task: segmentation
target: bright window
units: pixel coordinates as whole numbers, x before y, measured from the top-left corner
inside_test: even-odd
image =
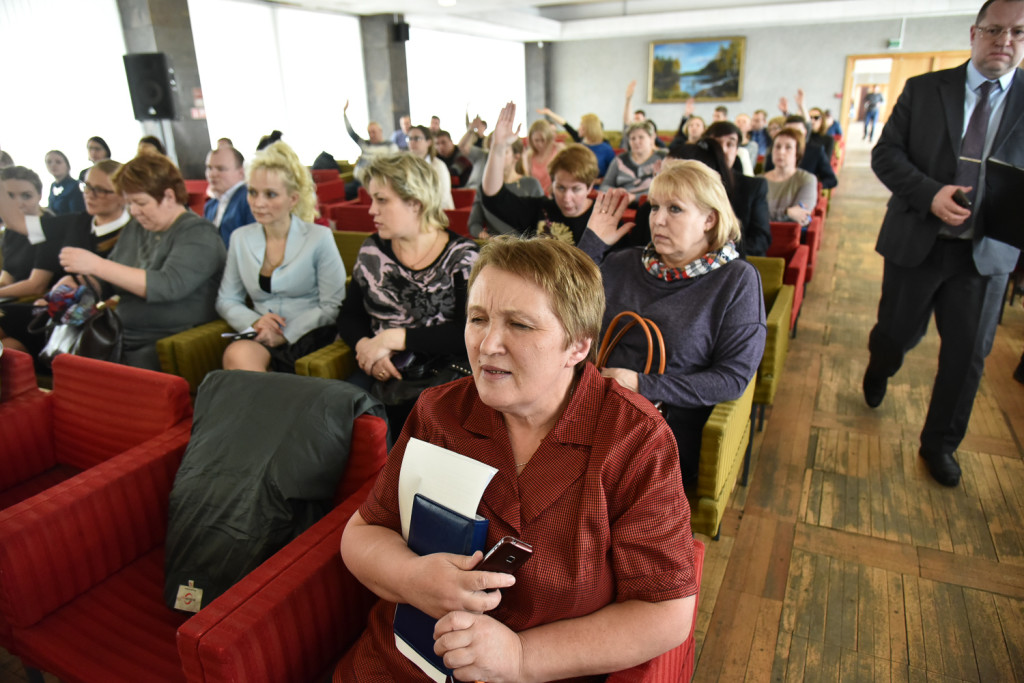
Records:
[[[525,122],[525,52],[523,43],[412,28],[406,50],[412,122],[429,126],[431,115],[440,116],[442,128],[448,131],[457,143],[465,131],[465,118],[467,110],[471,119],[478,114],[488,123],[488,132],[492,129],[500,109],[510,100],[518,104],[517,119]]]
[[[228,136],[247,158],[251,156],[260,138],[275,129],[282,131],[284,141],[293,147],[307,165],[323,150],[340,159],[356,160],[358,149],[345,132],[342,115],[345,98],[353,100],[349,113],[358,130],[358,121],[365,121],[365,85],[358,18],[350,16],[229,0],[188,0],[211,141]]]

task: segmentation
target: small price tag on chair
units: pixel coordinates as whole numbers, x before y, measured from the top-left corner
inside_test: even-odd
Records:
[[[177,594],[174,608],[183,611],[196,612],[200,611],[202,602],[203,589],[194,587],[194,581],[189,580],[187,585],[180,585]]]

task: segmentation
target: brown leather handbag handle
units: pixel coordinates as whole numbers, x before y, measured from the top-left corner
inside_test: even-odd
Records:
[[[663,374],[665,369],[666,357],[664,341],[661,331],[654,322],[632,311],[623,311],[614,317],[608,327],[603,337],[599,348],[597,364],[599,368],[605,367],[612,351],[622,338],[632,327],[639,325],[646,336],[647,342],[647,357],[642,374],[649,374],[653,363],[653,357],[655,349],[654,340],[657,340],[658,361],[657,374]],[[627,319],[624,325],[618,332],[614,332],[622,319]]]

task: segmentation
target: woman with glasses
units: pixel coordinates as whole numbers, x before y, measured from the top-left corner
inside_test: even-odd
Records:
[[[224,244],[217,230],[210,222],[187,209],[188,195],[180,170],[164,155],[141,154],[117,170],[111,178],[115,190],[124,196],[134,221],[126,225],[108,258],[104,259],[88,249],[65,247],[60,251],[60,263],[68,273],[91,276],[102,283],[105,297],[115,293],[121,297],[117,311],[124,328],[124,364],[160,371],[156,343],[159,339],[216,319],[214,304],[226,256]]]
[[[548,234],[576,245],[586,226],[594,204],[589,196],[597,178],[598,168],[597,159],[591,150],[580,144],[571,144],[554,156],[546,169],[551,179],[551,197],[519,197],[504,185],[504,168],[507,150],[518,138],[518,129],[513,129],[516,106],[510,102],[503,108],[493,132],[490,152],[482,183],[483,207],[510,226],[515,233],[522,235]]]
[[[70,165],[66,155],[58,150],[52,150],[45,155],[45,162],[48,172],[55,178],[49,189],[48,207],[54,214],[61,215],[76,213],[84,210],[84,199],[78,186],[78,182],[71,176]]]
[[[450,210],[455,208],[451,192],[451,175],[446,164],[437,155],[433,142],[433,137],[428,127],[419,125],[410,128],[407,135],[408,151],[418,157],[425,160],[434,169],[440,183],[441,197],[441,210]]]
[[[60,265],[59,254],[62,247],[78,247],[106,257],[116,243],[123,227],[133,220],[125,207],[124,197],[114,190],[111,177],[120,167],[120,163],[108,159],[100,161],[86,172],[86,180],[79,185],[84,197],[86,212],[57,217],[23,212],[31,206],[19,207],[16,215],[4,214],[10,233],[21,236],[27,234],[29,222],[33,225],[33,238],[37,264],[42,272],[60,277],[65,273]],[[5,305],[0,338],[7,336],[6,343],[12,348],[24,350],[36,355],[45,342],[44,336],[28,333],[26,329],[31,316],[32,303],[13,303]],[[17,190],[18,183],[12,180],[11,184]]]

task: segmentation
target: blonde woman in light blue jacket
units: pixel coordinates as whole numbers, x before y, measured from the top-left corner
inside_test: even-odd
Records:
[[[261,151],[253,158],[247,173],[248,202],[257,222],[238,229],[231,234],[227,261],[216,304],[217,312],[241,335],[226,348],[222,361],[225,369],[293,371],[297,359],[332,342],[336,335],[335,320],[345,293],[346,273],[330,229],[311,222],[317,216],[315,192],[311,175],[288,145],[279,141]]]

